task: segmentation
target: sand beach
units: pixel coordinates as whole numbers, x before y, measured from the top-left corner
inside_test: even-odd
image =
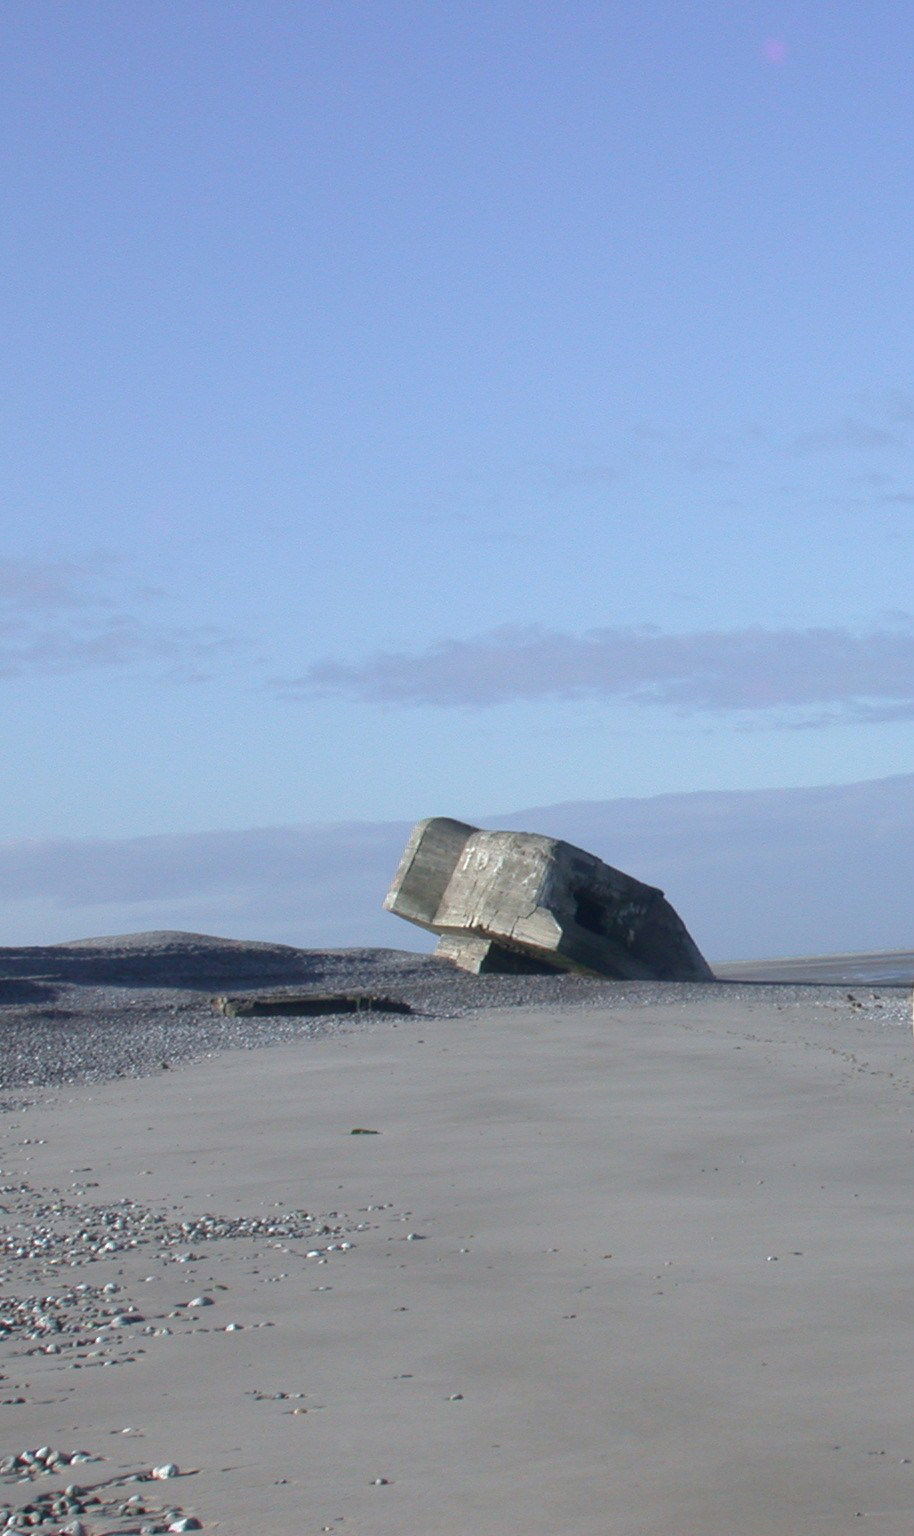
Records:
[[[16,1054],[0,1123],[3,1215],[0,1500],[15,1528],[102,1532],[183,1529],[284,1536],[465,1536],[501,1532],[572,1536],[909,1536],[914,1523],[914,1310],[912,1306],[914,1071],[908,992],[890,988],[586,985],[564,995],[534,977],[513,1000],[455,981],[449,1017],[429,959],[399,960],[406,990],[426,987],[427,1013],[330,1024],[252,1050],[258,1025],[168,1065],[143,1058],[141,1076],[106,1077],[103,1058],[67,1080],[27,1082]],[[121,986],[123,1037],[130,1041],[129,1001],[145,1011],[156,1051],[169,1009],[158,973],[140,994],[135,975]],[[46,1029],[92,1031],[47,954],[44,974],[64,1015]],[[118,990],[100,972],[83,984],[116,1029]],[[21,995],[5,1009],[21,1047],[27,1008],[53,1009]],[[205,1017],[203,989],[185,988],[183,1031]]]

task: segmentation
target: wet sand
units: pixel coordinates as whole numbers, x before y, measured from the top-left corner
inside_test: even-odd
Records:
[[[77,1447],[103,1460],[0,1485],[0,1501],[12,1507],[42,1490],[124,1476],[123,1489],[224,1533],[461,1536],[472,1532],[562,1536],[909,1536],[914,1524],[914,1097],[914,1049],[897,1007],[863,1019],[835,993],[779,1005],[776,990],[695,988],[689,999],[561,1009],[504,1009],[449,1019],[407,1018],[371,1030],[216,1056],[148,1079],[61,1087],[0,1121],[8,1233],[2,1293],[36,1303],[19,1314],[32,1323],[65,1291],[61,1331],[14,1327],[0,1349],[4,1450]],[[110,1502],[79,1516],[91,1533],[141,1529]],[[16,1235],[45,1226],[55,1235],[17,1256]],[[185,1474],[160,1484],[136,1476],[166,1462]]]

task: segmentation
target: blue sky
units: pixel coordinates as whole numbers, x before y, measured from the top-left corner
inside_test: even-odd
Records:
[[[0,687],[5,728],[0,838],[120,837],[444,813],[471,817],[566,800],[859,781],[910,770],[914,743],[914,351],[913,13],[908,7],[745,3],[348,3],[5,3],[0,18],[4,317],[3,536],[0,552]]]

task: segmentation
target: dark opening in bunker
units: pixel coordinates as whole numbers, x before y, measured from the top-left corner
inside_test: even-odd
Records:
[[[604,905],[593,896],[582,890],[575,892],[575,920],[579,926],[595,934],[606,935],[605,915]]]

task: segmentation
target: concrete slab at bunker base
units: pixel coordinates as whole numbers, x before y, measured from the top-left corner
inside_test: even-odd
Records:
[[[415,826],[384,904],[388,910],[440,935],[437,954],[470,971],[569,971],[613,978],[709,981],[714,976],[685,927],[660,890],[644,884],[568,843],[536,834],[482,830],[448,818],[430,818]]]

